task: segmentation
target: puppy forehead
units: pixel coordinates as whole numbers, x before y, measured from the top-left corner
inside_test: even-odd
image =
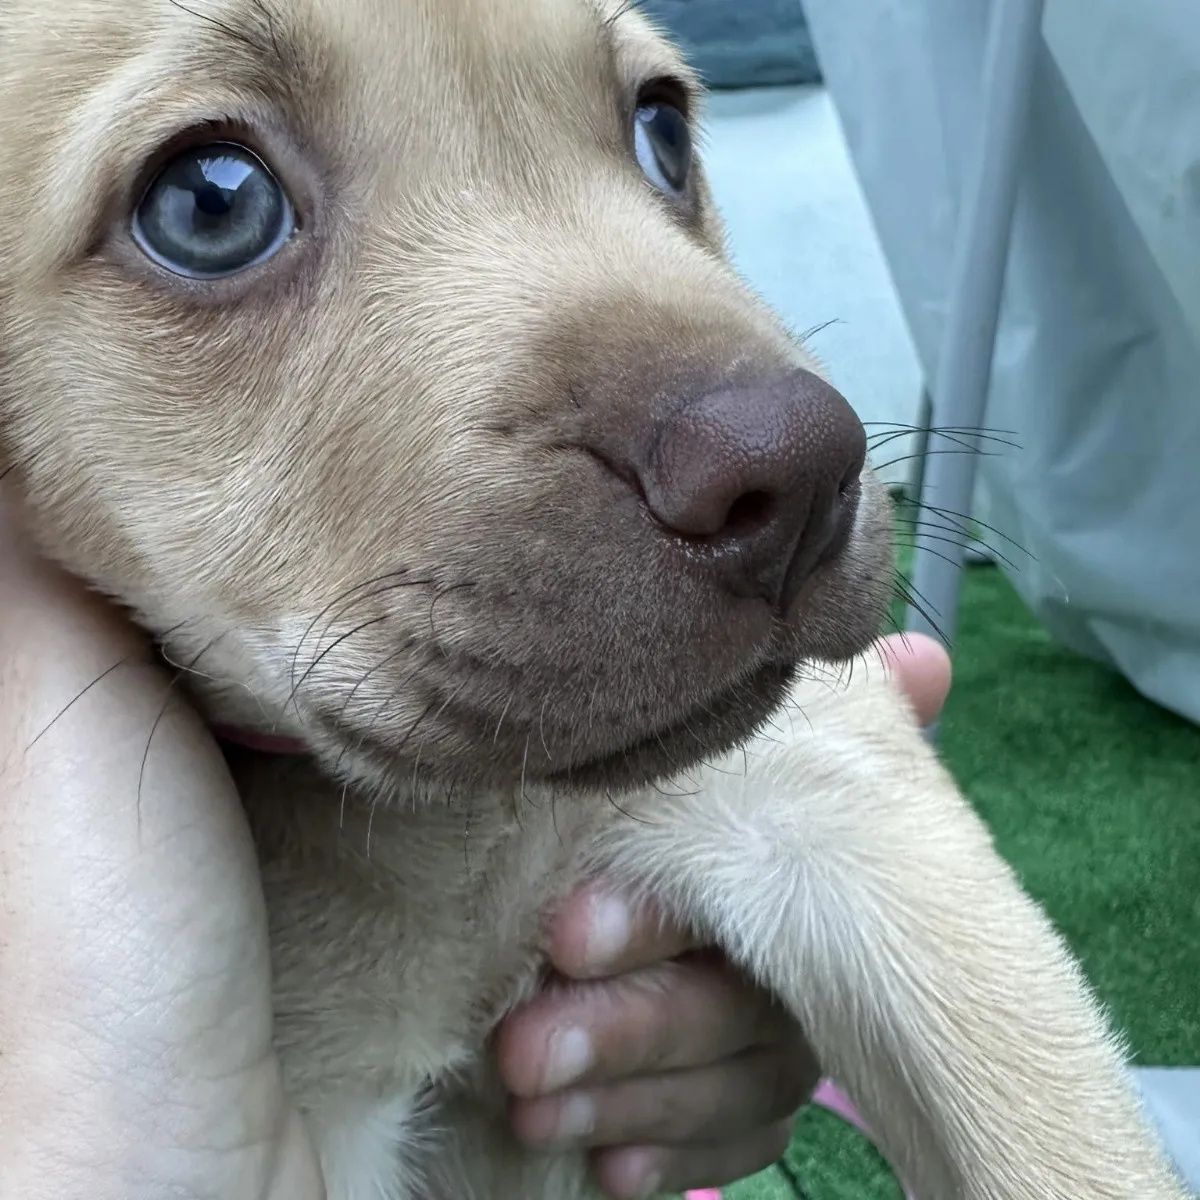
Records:
[[[14,0],[0,5],[0,79],[14,84],[55,65],[56,87],[40,91],[38,108],[51,107],[59,98],[80,100],[124,68],[140,89],[154,91],[171,82],[191,94],[206,81],[318,104],[329,101],[322,116],[330,124],[363,108],[383,110],[397,123],[414,119],[414,105],[435,116],[489,99],[492,118],[501,120],[540,104],[579,105],[581,98],[611,104],[613,88],[661,75],[677,76],[693,87],[696,81],[674,49],[628,0],[67,0],[47,6],[38,0]]]
[[[394,119],[412,119],[414,105],[433,116],[465,107],[499,121],[543,104],[584,110],[588,102],[610,105],[613,91],[655,76],[676,75],[692,86],[695,81],[676,52],[631,4],[617,0],[143,0],[174,26],[174,50],[188,65],[229,77],[238,84],[267,83],[272,91],[334,100],[345,111],[361,106],[384,111]]]

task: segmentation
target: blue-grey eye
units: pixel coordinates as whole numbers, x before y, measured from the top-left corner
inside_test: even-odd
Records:
[[[693,158],[693,145],[688,121],[678,107],[664,102],[651,102],[640,105],[635,113],[634,142],[638,162],[648,179],[659,189],[673,196],[681,196],[686,190],[691,171]]]
[[[252,151],[232,143],[216,143],[190,148],[171,160],[150,184],[133,217],[132,230],[137,245],[157,264],[179,275],[195,279],[215,279],[232,275],[268,260],[283,247],[296,230],[295,214],[287,195],[268,167]]]

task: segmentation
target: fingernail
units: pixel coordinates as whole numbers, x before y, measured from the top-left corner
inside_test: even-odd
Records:
[[[600,971],[616,962],[627,948],[631,940],[633,921],[629,905],[622,897],[602,893],[594,898],[591,905],[590,920],[586,941],[586,965],[590,971]]]
[[[556,1129],[556,1141],[567,1142],[583,1138],[593,1133],[596,1127],[596,1107],[591,1097],[584,1093],[574,1093],[565,1097],[561,1103]]]
[[[637,1194],[638,1200],[649,1200],[660,1195],[662,1191],[664,1177],[662,1171],[656,1170],[649,1174]]]
[[[569,1027],[554,1034],[550,1040],[547,1065],[542,1082],[543,1090],[547,1092],[556,1091],[579,1080],[593,1063],[593,1052],[591,1038],[584,1029],[577,1027]]]

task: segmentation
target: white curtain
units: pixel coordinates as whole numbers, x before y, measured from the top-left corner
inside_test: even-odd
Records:
[[[987,424],[1016,431],[1024,449],[983,461],[978,514],[1029,550],[1012,580],[1038,616],[1064,643],[1117,665],[1145,695],[1200,722],[1200,1],[1190,0],[1049,0],[1014,232]],[[932,377],[945,317],[945,292],[962,174],[975,131],[988,0],[804,0],[811,29],[927,378]]]

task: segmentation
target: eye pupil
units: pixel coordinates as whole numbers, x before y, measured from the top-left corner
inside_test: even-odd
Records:
[[[664,102],[642,104],[637,111],[635,119],[635,148],[639,162],[648,179],[662,191],[679,196],[686,191],[693,160],[693,145],[688,121],[678,107]]]
[[[295,217],[287,196],[266,165],[251,151],[233,144],[217,144],[188,149],[169,162],[151,183],[133,217],[132,232],[136,242],[152,261],[176,274],[195,279],[213,279],[235,274],[274,256],[295,230]]]
[[[194,195],[196,207],[202,214],[212,217],[223,217],[228,215],[233,208],[232,194],[210,182],[196,189]]]

